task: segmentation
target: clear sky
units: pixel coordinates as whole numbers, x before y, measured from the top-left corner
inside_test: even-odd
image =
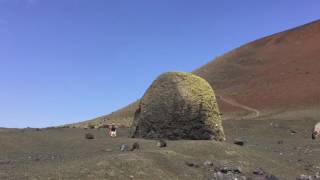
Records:
[[[230,50],[250,41],[319,19],[320,15],[320,0],[267,0],[263,1],[253,0],[113,0],[0,0],[0,127],[41,127],[57,125],[85,120],[110,113],[138,99],[154,79],[161,73],[168,71],[191,71]]]

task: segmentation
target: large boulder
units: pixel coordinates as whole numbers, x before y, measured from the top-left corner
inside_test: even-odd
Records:
[[[207,81],[197,76],[190,73],[174,72],[169,72],[163,74],[157,78],[145,93],[140,101],[139,108],[136,112],[131,128],[130,136],[151,139],[184,139],[205,140],[209,139],[224,140],[225,138],[224,132],[222,126],[221,119],[213,89],[211,87]]]

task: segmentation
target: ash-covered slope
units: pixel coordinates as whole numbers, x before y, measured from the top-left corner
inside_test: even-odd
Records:
[[[319,107],[320,101],[320,21],[316,21],[287,31],[286,31],[269,36],[242,46],[224,55],[194,71],[194,73],[206,79],[216,90],[218,94],[224,98],[242,105],[263,111],[265,110],[286,109],[295,109]],[[222,112],[234,111],[235,106],[223,100],[221,108]]]

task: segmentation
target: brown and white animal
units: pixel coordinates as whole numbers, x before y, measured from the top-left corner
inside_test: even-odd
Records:
[[[320,122],[318,122],[314,127],[314,129],[312,135],[312,139],[315,139],[320,137]]]
[[[116,137],[116,131],[117,127],[113,124],[112,123],[109,127],[109,133],[111,137]]]

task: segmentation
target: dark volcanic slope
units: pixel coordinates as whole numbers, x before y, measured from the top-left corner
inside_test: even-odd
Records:
[[[319,171],[320,155],[320,142],[310,139],[310,130],[316,121],[306,120],[287,121],[279,120],[245,120],[241,121],[224,121],[225,132],[227,136],[227,142],[189,140],[173,141],[167,141],[167,147],[162,148],[156,147],[156,141],[134,138],[127,138],[129,134],[129,128],[119,128],[117,138],[106,136],[104,129],[79,129],[61,128],[39,129],[0,129],[0,180],[14,179],[23,180],[32,179],[37,180],[80,179],[117,179],[122,180],[135,179],[139,180],[176,179],[193,179],[213,179],[214,169],[225,166],[234,167],[241,167],[244,176],[253,177],[252,171],[257,168],[261,168],[283,180],[291,180],[302,174],[314,175]],[[126,144],[130,146],[136,142],[140,144],[140,150],[120,152],[120,144]],[[233,145],[233,139],[240,137],[245,141],[243,146]],[[84,138],[86,133],[94,134],[95,139],[89,140]],[[207,160],[212,161],[212,166],[207,167],[202,164]],[[190,167],[187,162],[198,165]]]
[[[216,91],[219,101],[221,112],[226,115],[238,112],[254,115],[242,117],[262,117],[262,115],[283,112],[290,110],[314,109],[320,106],[320,21],[316,21],[311,23],[289,30],[266,37],[247,44],[221,56],[207,64],[196,70],[193,73],[202,77],[208,81]],[[131,120],[138,103],[136,102],[112,114],[94,119],[96,121],[102,122],[106,120],[118,122],[128,125]],[[238,118],[240,114],[236,114]]]
[[[320,100],[320,20],[312,23],[260,39],[240,47],[224,55],[196,70],[194,73],[206,79],[210,84],[214,86],[218,94],[234,100],[240,103],[250,107],[261,110],[285,108],[307,108],[319,106]],[[222,111],[233,111],[230,107],[222,105]]]

